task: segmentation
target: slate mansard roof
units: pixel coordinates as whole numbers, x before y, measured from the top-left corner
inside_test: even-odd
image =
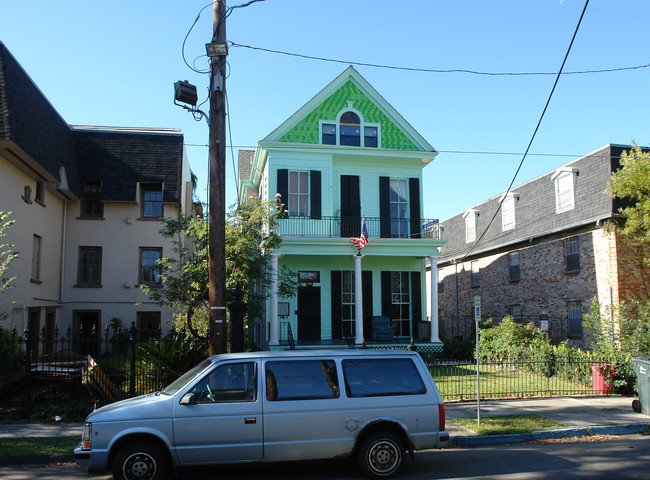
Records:
[[[515,228],[503,232],[502,223],[502,211],[498,213],[485,235],[476,248],[472,251],[472,255],[479,255],[484,252],[515,245],[542,236],[578,228],[616,216],[622,204],[618,201],[614,201],[605,191],[608,179],[620,166],[620,155],[625,150],[631,150],[631,146],[615,145],[609,144],[598,150],[555,169],[539,177],[512,188],[509,193],[519,196],[515,213]],[[476,242],[465,243],[465,214],[479,214],[476,239],[482,235],[497,209],[503,195],[501,194],[439,223],[444,230],[443,236],[448,242],[441,250],[440,263],[460,258],[469,252],[475,246]],[[576,172],[574,209],[561,213],[556,213],[555,174],[560,170]]]
[[[67,183],[67,191],[79,198],[83,197],[83,184],[85,180],[102,181],[102,200],[107,201],[136,201],[136,186],[138,182],[164,182],[164,201],[176,203],[181,201],[183,145],[183,136],[179,129],[152,129],[97,127],[74,127],[66,123],[1,41],[0,43],[0,154],[39,181]],[[62,172],[64,166],[65,178],[61,178]]]

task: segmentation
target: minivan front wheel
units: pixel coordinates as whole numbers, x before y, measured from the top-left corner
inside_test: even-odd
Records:
[[[363,442],[358,452],[358,460],[359,466],[364,473],[372,478],[379,479],[390,478],[396,474],[401,465],[404,448],[400,439],[391,433],[381,432],[372,435]]]
[[[156,444],[146,441],[136,441],[126,445],[120,449],[115,458],[112,465],[112,472],[115,480],[162,480],[168,477],[168,463],[166,455]]]

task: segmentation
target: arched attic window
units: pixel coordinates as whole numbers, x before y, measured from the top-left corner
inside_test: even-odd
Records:
[[[361,128],[359,116],[355,113],[347,110],[340,118],[339,125],[339,144],[346,146],[361,146],[361,136],[360,134]]]

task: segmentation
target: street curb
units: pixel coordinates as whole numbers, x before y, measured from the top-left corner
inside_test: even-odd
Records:
[[[614,435],[637,434],[646,431],[649,427],[648,423],[639,423],[635,424],[611,425],[570,428],[551,430],[535,431],[529,434],[518,434],[475,436],[461,436],[450,438],[450,445],[465,446],[474,446],[489,445],[509,443],[520,443],[533,441],[537,440],[571,438],[582,436],[597,435]]]

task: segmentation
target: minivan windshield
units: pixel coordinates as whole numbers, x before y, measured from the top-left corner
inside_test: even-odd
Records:
[[[163,389],[161,391],[162,394],[171,395],[175,394],[179,390],[193,378],[213,363],[209,358],[203,361],[185,373],[173,382]]]

